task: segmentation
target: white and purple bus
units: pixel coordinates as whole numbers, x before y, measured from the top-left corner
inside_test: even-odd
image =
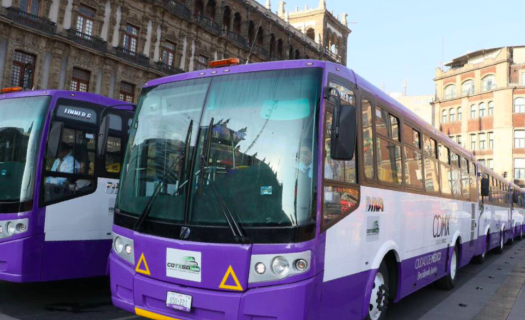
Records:
[[[121,163],[133,113],[133,105],[93,94],[65,91],[34,91],[18,92],[14,89],[4,89],[0,97],[0,280],[15,282],[36,282],[106,275],[108,256],[111,249],[111,229]],[[97,145],[105,142],[106,149]]]
[[[503,242],[517,235],[511,231],[512,216],[509,183],[485,167],[478,178],[475,160],[471,154],[349,69],[333,63],[305,60],[222,67],[154,80],[144,85],[127,148],[115,211],[110,269],[112,300],[116,306],[150,319],[262,319],[384,319],[389,301],[397,301],[437,280],[444,289],[454,287],[458,268],[465,266],[475,257],[482,262],[488,249],[503,248]]]

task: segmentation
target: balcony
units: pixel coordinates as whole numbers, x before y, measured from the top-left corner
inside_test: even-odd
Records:
[[[157,5],[162,7],[167,10],[174,15],[185,20],[190,21],[191,21],[192,13],[191,15],[191,10],[182,4],[174,0],[144,0],[144,1],[152,4],[153,5]]]
[[[202,26],[205,29],[217,35],[221,35],[221,27],[214,21],[206,17],[200,15],[196,15],[195,18],[198,24]]]
[[[116,50],[116,56],[130,62],[141,66],[147,68],[149,67],[149,59],[148,57],[138,53],[130,51],[122,47],[117,47]]]
[[[232,32],[228,30],[223,30],[223,36],[227,38],[233,42],[240,47],[244,49],[246,49],[248,45],[246,39],[239,35],[239,34]]]
[[[100,38],[88,35],[74,29],[68,29],[67,34],[68,38],[76,43],[89,48],[99,51],[103,53],[107,51],[107,42]]]
[[[341,56],[333,52],[328,48],[325,48],[325,52],[324,52],[326,56],[327,56],[336,62],[341,63],[342,61]]]
[[[7,17],[15,23],[29,27],[49,34],[56,34],[56,24],[50,20],[36,16],[20,10],[17,8],[10,7],[6,9],[7,13]]]
[[[254,45],[253,48],[252,53],[259,54],[257,55],[261,56],[266,59],[269,57],[269,52],[265,49],[257,45]]]
[[[157,70],[167,75],[174,75],[183,73],[185,72],[181,69],[171,66],[167,65],[161,61],[159,61],[155,64],[157,65]]]

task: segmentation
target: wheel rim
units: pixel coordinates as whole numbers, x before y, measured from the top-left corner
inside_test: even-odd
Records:
[[[451,272],[450,270],[451,279],[454,280],[456,276],[457,266],[457,259],[456,250],[454,250],[451,260],[451,267],[450,265]]]
[[[371,294],[369,306],[369,315],[372,320],[378,320],[381,316],[386,307],[388,299],[388,295],[384,277],[379,271],[375,277],[374,282],[374,286]]]

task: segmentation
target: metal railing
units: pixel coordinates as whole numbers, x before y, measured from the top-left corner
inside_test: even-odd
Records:
[[[236,33],[232,32],[228,30],[224,29],[223,31],[223,35],[238,45],[242,48],[247,49],[245,48],[249,45],[248,44],[245,38]]]
[[[167,75],[172,75],[184,73],[184,70],[181,69],[173,66],[170,66],[161,61],[159,61],[155,64],[157,65],[157,70]]]
[[[102,52],[107,52],[107,42],[100,38],[85,34],[77,30],[73,29],[69,29],[67,32],[69,39],[79,44],[96,50]]]
[[[16,23],[50,34],[56,33],[56,24],[50,20],[45,18],[39,17],[23,11],[17,8],[10,7],[6,9],[7,14],[6,14],[8,18]]]
[[[209,31],[218,35],[219,34],[221,33],[221,29],[220,25],[216,23],[216,22],[208,18],[201,15],[196,15],[195,18],[198,24],[200,25]]]
[[[253,48],[253,53],[257,54],[264,57],[264,58],[268,58],[269,57],[269,53],[268,50],[264,49],[264,48],[257,45],[254,45]]]
[[[151,4],[160,6],[167,10],[171,13],[178,17],[188,21],[191,21],[192,15],[191,10],[181,3],[178,2],[174,0],[143,0],[150,3],[152,3]]]
[[[140,54],[136,52],[129,51],[129,50],[122,47],[117,47],[116,50],[116,56],[125,60],[136,64],[147,68],[149,67],[149,59],[147,56]]]
[[[340,63],[342,60],[341,56],[333,52],[328,48],[325,47],[325,48],[324,52],[326,56],[327,56],[335,61]]]

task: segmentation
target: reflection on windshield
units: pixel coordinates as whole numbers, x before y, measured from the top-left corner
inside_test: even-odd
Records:
[[[149,92],[142,98],[131,150],[127,157],[118,207],[126,212],[137,215],[141,213],[153,191],[172,163],[177,162],[177,168],[165,181],[148,217],[197,225],[218,225],[223,226],[227,224],[223,209],[230,211],[237,222],[243,227],[272,226],[296,226],[312,223],[312,197],[313,157],[315,153],[314,124],[320,89],[321,71],[316,69],[299,69],[232,75],[174,83],[158,87]],[[191,119],[196,123],[189,145],[185,146],[185,136]],[[186,198],[190,197],[190,207],[186,208]]]
[[[34,177],[39,146],[40,131],[44,116],[44,112],[49,104],[50,97],[30,97],[26,98],[21,98],[0,100],[0,202],[24,202],[32,199],[33,195]]]

